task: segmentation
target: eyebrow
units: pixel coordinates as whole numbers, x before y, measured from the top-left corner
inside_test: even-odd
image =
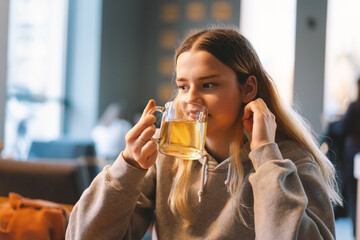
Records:
[[[201,81],[207,80],[212,78],[216,78],[220,76],[217,74],[212,74],[210,75],[202,76],[197,79]],[[176,81],[181,82],[186,81],[186,79],[182,78],[177,78]]]

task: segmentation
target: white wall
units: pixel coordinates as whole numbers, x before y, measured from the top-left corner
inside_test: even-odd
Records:
[[[4,141],[4,135],[5,115],[6,93],[7,66],[7,52],[8,30],[8,24],[9,4],[9,0],[1,0],[0,3],[0,141]]]

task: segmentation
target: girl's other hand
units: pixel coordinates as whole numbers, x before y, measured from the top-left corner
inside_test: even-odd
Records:
[[[264,101],[260,98],[250,102],[245,106],[243,118],[242,117],[243,124],[246,129],[251,135],[252,137],[250,146],[251,150],[252,150],[260,146],[268,143],[275,142],[276,124],[275,117],[271,111],[268,108]]]
[[[154,125],[156,120],[155,116],[151,114],[147,114],[156,104],[154,100],[150,100],[145,108],[141,117],[138,122],[133,128],[129,130],[125,137],[126,143],[126,147],[122,154],[124,159],[133,166],[144,169],[147,169],[153,165],[156,159],[157,155],[157,145],[152,139],[156,129]]]

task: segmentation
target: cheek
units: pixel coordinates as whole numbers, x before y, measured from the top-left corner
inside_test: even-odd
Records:
[[[210,118],[212,117],[215,121],[220,123],[220,122],[226,125],[230,125],[232,124],[239,119],[241,112],[241,105],[237,104],[233,104],[235,102],[231,101],[229,102],[225,102],[221,104],[217,105],[215,109],[213,107],[212,112]]]
[[[230,112],[231,112],[238,108],[237,107],[239,99],[236,97],[230,96],[230,97],[225,94],[222,95],[212,99],[206,99],[206,105],[208,106],[209,112],[218,115],[225,115],[229,113]]]
[[[229,107],[225,108],[224,106],[224,113],[223,117],[227,120],[225,120],[226,124],[227,125],[231,126],[235,124],[240,118],[241,120],[242,115],[241,104],[239,104],[230,103],[228,104],[232,107],[227,106]]]

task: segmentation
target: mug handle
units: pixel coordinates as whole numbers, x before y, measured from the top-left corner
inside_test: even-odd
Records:
[[[151,114],[153,115],[157,112],[159,112],[163,114],[165,111],[165,107],[160,106],[156,106],[151,109],[150,110],[147,114]],[[156,128],[159,128],[160,128],[162,120],[162,118],[156,118],[156,122],[155,124]],[[160,137],[152,137],[152,140],[158,144],[160,140]],[[156,126],[159,124],[160,124],[159,127]],[[157,133],[153,134],[156,135],[157,135]],[[159,132],[158,134],[160,134]]]

